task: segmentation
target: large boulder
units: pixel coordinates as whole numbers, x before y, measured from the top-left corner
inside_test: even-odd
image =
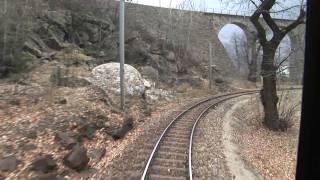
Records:
[[[104,90],[106,92],[110,92],[115,94],[118,95],[120,94],[120,75],[119,77],[120,69],[120,64],[118,63],[108,63],[95,67],[92,71],[93,78],[91,79],[92,83]],[[125,64],[124,69],[125,73],[124,77],[125,81],[125,91],[127,95],[136,96],[140,96],[144,94],[145,88],[142,77],[138,70],[133,67],[129,65]]]

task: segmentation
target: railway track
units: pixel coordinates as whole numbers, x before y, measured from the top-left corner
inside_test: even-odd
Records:
[[[191,159],[192,147],[192,139],[197,123],[210,109],[227,100],[241,96],[249,94],[253,94],[259,92],[258,90],[251,90],[253,91],[248,91],[232,93],[222,95],[209,98],[199,102],[191,106],[176,116],[166,128],[161,135],[154,147],[145,166],[141,179],[142,180],[150,179],[161,180],[181,180],[192,179],[192,163]]]
[[[193,137],[198,121],[207,114],[210,109],[225,101],[241,96],[245,95],[258,93],[261,90],[248,90],[246,91],[236,92],[208,98],[197,103],[191,106],[176,116],[161,134],[158,140],[155,144],[146,164],[142,175],[140,179],[145,180],[153,179],[156,180],[184,180],[188,179],[192,180],[192,143]],[[291,90],[302,89],[300,88],[283,88],[278,91],[287,90]]]

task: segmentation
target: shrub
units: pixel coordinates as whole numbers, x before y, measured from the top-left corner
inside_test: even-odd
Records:
[[[286,130],[290,128],[294,125],[295,115],[299,110],[301,103],[301,101],[295,102],[290,99],[289,98],[290,94],[289,91],[283,91],[279,97],[278,108],[279,112],[279,116],[282,129],[282,130]],[[292,99],[292,94],[291,97]]]

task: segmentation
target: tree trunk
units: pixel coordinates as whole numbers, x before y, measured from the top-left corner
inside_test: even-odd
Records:
[[[257,63],[255,60],[255,62],[249,65],[249,69],[248,80],[252,82],[256,82],[257,80]]]
[[[279,118],[279,115],[277,107],[278,99],[276,87],[276,68],[274,65],[274,59],[275,51],[271,50],[265,50],[270,48],[264,48],[264,55],[262,65],[263,87],[261,91],[261,98],[264,109],[264,123],[269,129],[276,130],[282,130],[283,128]]]
[[[256,47],[255,40],[253,44],[253,47],[249,48],[248,51],[248,59],[249,57],[248,63],[249,61],[248,66],[249,72],[248,76],[248,80],[252,82],[256,82],[257,80],[257,63],[258,53]],[[260,49],[259,47],[258,49]]]

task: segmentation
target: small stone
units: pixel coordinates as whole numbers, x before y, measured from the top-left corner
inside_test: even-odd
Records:
[[[19,99],[13,99],[11,100],[10,100],[9,104],[10,102],[10,104],[15,106],[19,106],[21,103]]]
[[[19,159],[18,161],[15,156],[11,155],[13,156],[9,156],[2,159],[0,159],[0,171],[6,171],[10,172],[15,170],[17,167],[19,163]]]
[[[105,155],[106,151],[106,149],[104,148],[101,148],[97,149],[93,149],[90,154],[90,158],[91,156],[93,160],[94,158],[96,161],[100,161],[101,158]]]
[[[38,158],[33,161],[30,168],[32,171],[36,171],[44,173],[48,173],[48,172],[53,170],[56,169],[57,165],[52,156],[53,155],[45,155],[43,156]]]
[[[133,122],[129,120],[127,121],[126,121],[122,127],[114,129],[107,129],[106,132],[108,135],[112,136],[115,140],[123,138],[127,133],[129,131],[133,128]]]
[[[215,82],[219,84],[223,83],[224,82],[221,78],[217,78],[216,80],[215,78]]]
[[[36,145],[29,143],[30,144],[26,144],[22,146],[22,149],[25,151],[30,151],[35,149],[38,147]]]
[[[150,89],[152,86],[151,82],[145,79],[143,79],[143,82],[146,89]]]
[[[77,144],[77,141],[73,138],[68,135],[68,134],[61,132],[56,132],[54,141],[58,144],[59,144],[67,149],[73,149],[71,148]]]
[[[90,139],[93,139],[94,135],[95,137],[95,132],[97,128],[97,126],[96,125],[92,123],[93,124],[87,123],[89,124],[86,124],[81,127],[80,127],[78,131],[79,131],[80,138],[84,138],[83,137]]]
[[[54,101],[55,104],[67,104],[67,100],[63,97],[56,97]]]
[[[170,51],[167,55],[167,57],[166,58],[170,61],[175,61],[176,57],[175,59],[175,54],[174,53]]]
[[[32,129],[28,130],[27,130],[25,134],[26,137],[30,139],[36,139],[37,137],[37,131]]]
[[[38,176],[31,179],[33,180],[64,180],[64,178],[59,175],[55,173],[51,173],[49,174],[40,175]]]
[[[72,169],[74,169],[78,171],[80,171],[87,167],[87,165],[90,159],[89,159],[87,155],[87,150],[83,147],[78,146],[80,145],[75,145],[72,150],[63,158],[63,164]]]
[[[8,156],[12,154],[14,151],[15,153],[15,150],[13,146],[11,145],[1,144],[0,147],[0,151],[2,151],[2,153],[6,156],[7,155]]]

